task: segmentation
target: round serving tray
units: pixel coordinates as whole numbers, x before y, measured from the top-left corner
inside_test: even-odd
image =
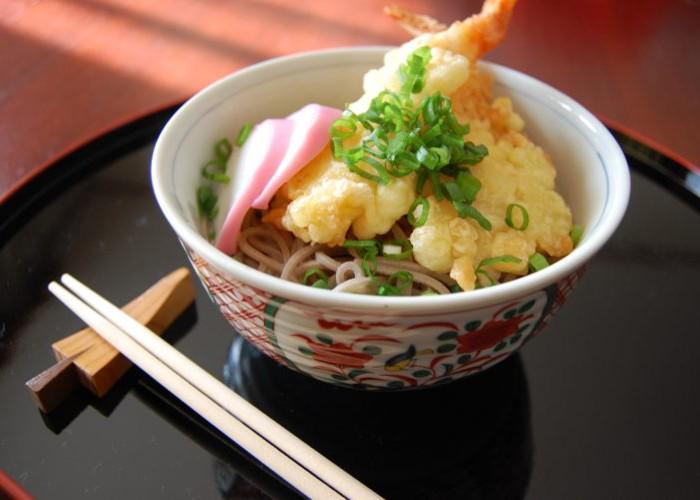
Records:
[[[629,210],[618,232],[591,263],[584,278],[563,309],[539,337],[516,356],[482,374],[434,389],[402,393],[363,393],[316,382],[269,361],[235,335],[197,284],[197,301],[165,335],[198,364],[227,381],[239,393],[372,488],[388,498],[506,498],[694,497],[700,488],[696,453],[700,440],[700,403],[695,382],[700,376],[697,298],[700,287],[699,176],[668,156],[615,131],[632,167],[632,195]],[[46,284],[68,271],[117,303],[124,303],[174,268],[187,264],[183,250],[158,209],[149,186],[149,160],[154,139],[173,110],[165,110],[111,132],[66,157],[31,181],[0,207],[0,400],[2,404],[0,469],[31,494],[41,498],[222,498],[296,497],[296,493],[135,368],[103,399],[80,390],[49,416],[38,412],[24,386],[24,382],[53,363],[50,344],[82,327],[80,321],[47,293]]]

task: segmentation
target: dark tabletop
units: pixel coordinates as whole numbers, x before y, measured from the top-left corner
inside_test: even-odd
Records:
[[[331,386],[292,372],[269,361],[237,338],[198,285],[196,302],[167,333],[167,338],[194,360],[359,479],[389,498],[696,498],[700,487],[697,452],[700,441],[700,400],[698,396],[700,337],[696,314],[700,279],[700,214],[697,198],[678,186],[681,181],[698,182],[672,169],[663,156],[645,155],[643,148],[632,163],[632,195],[629,210],[618,232],[591,263],[583,280],[545,332],[517,355],[482,374],[438,388],[395,393],[365,393]],[[47,282],[68,271],[120,304],[127,301],[170,270],[186,264],[185,255],[154,201],[147,174],[152,142],[168,113],[163,113],[115,132],[69,157],[22,190],[12,205],[0,206],[0,468],[38,498],[224,498],[291,497],[295,494],[173,399],[160,386],[134,369],[101,401],[80,391],[50,416],[38,412],[23,383],[53,362],[49,344],[82,327],[80,321],[46,292]]]

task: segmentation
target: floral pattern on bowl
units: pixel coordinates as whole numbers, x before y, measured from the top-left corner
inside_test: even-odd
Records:
[[[583,267],[555,284],[515,301],[474,310],[443,315],[437,322],[435,316],[415,315],[368,314],[360,319],[355,312],[332,309],[321,310],[316,306],[278,297],[230,278],[187,247],[189,257],[212,299],[226,319],[244,338],[277,362],[323,381],[352,388],[393,390],[413,388],[447,382],[479,372],[502,361],[536,335],[563,303],[583,273]]]

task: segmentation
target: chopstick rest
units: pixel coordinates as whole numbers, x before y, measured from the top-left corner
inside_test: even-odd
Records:
[[[130,367],[131,363],[92,329],[86,328],[54,343],[52,347],[57,363],[26,382],[28,388],[37,406],[46,413],[54,409],[80,384],[99,397],[104,396]],[[148,326],[151,331],[160,335],[194,300],[194,291],[190,273],[187,268],[179,268],[164,277],[121,309],[140,323]]]

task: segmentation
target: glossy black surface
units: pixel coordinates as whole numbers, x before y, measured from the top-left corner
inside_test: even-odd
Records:
[[[700,490],[697,455],[700,433],[698,293],[700,289],[700,237],[697,199],[670,191],[651,178],[634,172],[630,209],[619,231],[590,265],[585,277],[557,317],[521,354],[480,375],[431,390],[387,394],[365,393],[332,387],[286,370],[265,359],[236,338],[198,284],[196,303],[167,334],[177,347],[214,374],[224,377],[237,391],[382,494],[392,498],[695,498]],[[97,400],[80,391],[55,413],[45,417],[34,407],[23,383],[53,362],[49,344],[81,327],[81,322],[47,293],[46,283],[69,271],[120,304],[163,275],[186,262],[183,251],[155,205],[148,180],[149,146],[138,145],[153,138],[165,115],[110,136],[99,149],[85,150],[63,162],[48,181],[39,179],[25,199],[13,200],[11,222],[4,205],[0,235],[0,467],[38,498],[222,498],[295,497],[294,493],[178,403],[151,380],[133,369],[105,400]]]

